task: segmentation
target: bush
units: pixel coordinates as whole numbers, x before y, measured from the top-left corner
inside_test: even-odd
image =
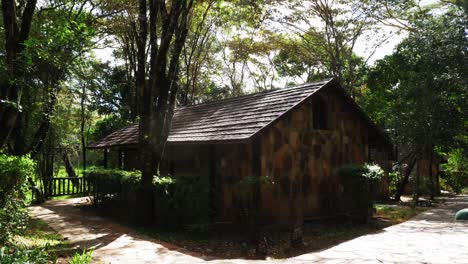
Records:
[[[392,167],[392,173],[391,171],[388,175],[389,187],[389,194],[392,198],[396,194],[398,187],[401,183],[403,179],[402,175],[401,174],[401,169],[400,165],[396,165]]]
[[[114,169],[106,169],[95,167],[91,167],[86,171],[85,176],[93,185],[93,199],[95,204],[100,204],[104,203],[107,199],[112,197],[116,198],[122,190],[122,185],[136,185],[140,183],[141,179],[141,171],[129,171]]]
[[[468,186],[468,158],[465,154],[463,150],[457,149],[449,153],[449,158],[447,163],[443,165],[444,172],[443,177],[446,183],[453,191],[460,194],[464,187]]]
[[[12,235],[17,233],[25,228],[28,217],[25,207],[25,194],[27,190],[26,179],[34,175],[35,163],[29,156],[17,157],[4,154],[0,154],[0,244],[4,244]]]
[[[263,188],[268,188],[274,186],[274,181],[268,176],[248,176],[243,178],[237,182],[235,191],[234,204],[236,205],[237,219],[244,226],[248,228],[249,234],[255,232],[256,225],[260,214],[259,210],[261,205],[259,204],[260,200],[260,190]]]
[[[69,263],[72,264],[87,264],[91,263],[92,257],[92,250],[87,252],[85,248],[82,253],[75,253],[71,259]]]
[[[166,226],[177,227],[188,224],[195,224],[206,223],[210,214],[208,189],[205,183],[200,178],[180,176],[176,177],[164,176],[166,177],[155,177],[153,181],[155,204],[155,217],[158,223]]]
[[[360,216],[366,222],[372,214],[373,205],[376,199],[377,188],[379,182],[384,175],[384,172],[379,165],[371,164],[358,165],[354,164],[348,164],[341,167],[337,170],[337,175],[341,177],[344,189],[344,200],[353,203],[353,205],[358,211]]]
[[[30,249],[26,249],[14,248],[5,246],[0,248],[0,263],[5,264],[33,264],[52,263],[49,255],[46,250],[36,249],[28,250]]]
[[[199,224],[207,221],[210,213],[209,208],[208,189],[205,183],[199,178],[179,176],[178,177],[164,176],[159,177],[155,176],[153,182],[154,216],[157,224],[172,227],[179,227],[186,224]],[[112,169],[90,168],[85,175],[93,184],[93,199],[95,204],[104,207],[110,213],[127,221],[138,223],[138,218],[142,215],[138,211],[143,209],[139,198],[141,194],[141,173],[138,171],[127,171]]]

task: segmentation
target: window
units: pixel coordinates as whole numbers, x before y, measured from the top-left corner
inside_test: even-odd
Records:
[[[327,125],[327,108],[324,99],[319,96],[316,96],[313,101],[312,105],[313,113],[313,125],[314,129],[319,129],[324,130],[328,129]]]

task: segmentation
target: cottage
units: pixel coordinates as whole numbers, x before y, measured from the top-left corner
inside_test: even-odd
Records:
[[[239,196],[237,185],[244,178],[254,176],[267,176],[275,183],[259,189],[259,201],[260,221],[265,224],[291,224],[291,219],[299,224],[305,219],[334,215],[351,211],[350,198],[342,196],[343,188],[336,174],[336,169],[345,164],[353,163],[362,164],[371,160],[388,167],[387,161],[392,150],[391,142],[376,126],[347,94],[335,79],[262,92],[215,102],[176,108],[165,154],[165,165],[162,171],[177,176],[199,177],[205,180],[212,190],[210,196],[218,221],[234,221],[239,213],[237,203]],[[118,154],[118,165],[126,169],[138,168],[138,123],[117,131],[92,144],[89,148],[112,150]]]

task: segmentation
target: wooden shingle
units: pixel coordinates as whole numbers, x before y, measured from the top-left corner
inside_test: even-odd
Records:
[[[316,92],[327,85],[331,80],[326,80],[318,82],[267,91],[220,101],[177,108],[174,114],[168,139],[168,143],[189,143],[235,141],[247,140],[275,120],[279,118]],[[134,124],[114,132],[95,143],[90,145],[89,148],[105,148],[129,145],[133,145],[138,143],[138,124]]]

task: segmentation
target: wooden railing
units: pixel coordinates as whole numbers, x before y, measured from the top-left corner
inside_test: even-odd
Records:
[[[80,177],[58,177],[51,179],[47,185],[46,183],[45,190],[46,196],[51,197],[57,196],[74,195],[86,195],[91,194],[92,190],[92,185],[88,179]]]

